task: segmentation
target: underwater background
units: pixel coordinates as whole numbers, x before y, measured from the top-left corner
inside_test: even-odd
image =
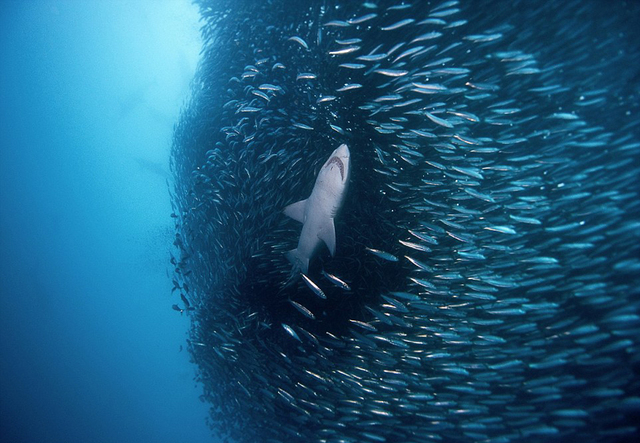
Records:
[[[201,0],[194,2],[55,1],[3,2],[0,8],[0,291],[0,440],[14,442],[214,441],[259,442],[587,441],[636,442],[640,415],[640,209],[638,179],[640,175],[640,4],[632,1],[375,1]],[[345,203],[335,222],[337,246],[334,258],[321,249],[301,279],[284,255],[297,244],[301,226],[281,213],[285,206],[308,197],[320,167],[341,142],[351,151],[351,178]]]
[[[0,294],[0,442],[138,442],[211,441],[206,423],[207,409],[198,398],[202,390],[193,384],[194,369],[186,352],[179,352],[185,341],[186,319],[172,310],[171,283],[166,274],[173,234],[167,185],[169,150],[172,130],[196,66],[200,44],[197,9],[187,1],[16,1],[0,2]]]

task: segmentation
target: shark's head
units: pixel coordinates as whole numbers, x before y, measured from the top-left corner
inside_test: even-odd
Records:
[[[323,166],[321,173],[324,175],[331,175],[330,183],[339,183],[343,188],[348,183],[350,172],[350,152],[346,144],[343,144],[336,148]]]

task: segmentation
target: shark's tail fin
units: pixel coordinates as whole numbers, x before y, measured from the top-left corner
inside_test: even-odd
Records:
[[[293,267],[293,273],[296,274],[300,272],[307,274],[309,265],[309,257],[302,257],[299,253],[297,249],[293,249],[286,253],[287,259],[292,263]]]

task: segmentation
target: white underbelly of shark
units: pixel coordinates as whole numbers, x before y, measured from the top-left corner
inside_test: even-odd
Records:
[[[288,252],[287,257],[294,266],[294,272],[298,271],[307,274],[310,261],[316,253],[321,241],[325,243],[333,257],[335,253],[336,245],[336,237],[334,220],[343,205],[350,174],[350,153],[347,145],[341,144],[331,155],[321,168],[310,196],[306,199],[287,206],[284,210],[284,214],[304,224],[302,229],[297,248]]]

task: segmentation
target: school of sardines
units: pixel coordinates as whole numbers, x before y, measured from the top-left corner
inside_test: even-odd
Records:
[[[211,405],[210,423],[216,435],[231,442],[401,442],[634,441],[640,409],[640,186],[640,107],[638,81],[615,68],[640,55],[640,44],[611,54],[608,48],[620,44],[620,33],[597,31],[627,25],[639,8],[601,19],[583,2],[498,2],[488,10],[473,1],[305,1],[199,0],[204,45],[191,96],[175,129],[171,160],[174,179],[171,198],[176,226],[173,257],[175,310],[190,318],[189,348],[206,401]],[[347,144],[351,153],[351,176],[344,205],[335,219],[336,251],[333,258],[323,245],[304,274],[294,273],[285,256],[297,243],[301,227],[282,213],[285,207],[309,196],[320,167],[339,144]]]

